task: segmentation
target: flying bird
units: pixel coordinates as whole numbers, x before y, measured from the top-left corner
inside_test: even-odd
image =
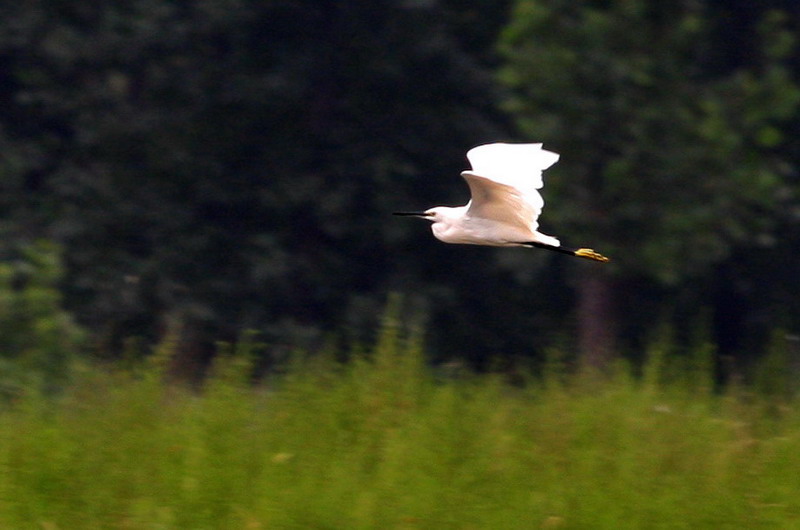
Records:
[[[520,246],[541,248],[601,262],[609,262],[608,258],[589,248],[570,249],[562,246],[558,239],[538,231],[538,218],[545,204],[538,190],[543,187],[542,172],[558,161],[560,155],[543,149],[541,143],[512,144],[504,143],[492,143],[475,147],[466,154],[473,169],[460,173],[470,187],[471,199],[466,205],[457,207],[438,206],[421,212],[394,212],[394,215],[420,217],[432,221],[432,232],[436,238],[446,243],[497,246]]]

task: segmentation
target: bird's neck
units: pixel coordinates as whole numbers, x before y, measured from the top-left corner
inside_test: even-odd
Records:
[[[457,207],[440,207],[439,211],[441,215],[445,220],[458,219],[463,217],[469,205]]]
[[[437,210],[437,218],[433,223],[431,228],[433,233],[436,238],[442,241],[451,243],[458,242],[458,229],[466,213],[467,206],[459,207],[439,207]]]

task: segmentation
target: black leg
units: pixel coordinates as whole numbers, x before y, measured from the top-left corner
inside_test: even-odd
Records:
[[[592,249],[582,248],[576,249],[572,249],[560,246],[555,246],[538,242],[525,242],[524,245],[532,247],[540,248],[583,258],[601,262],[608,262],[610,259],[596,252]]]

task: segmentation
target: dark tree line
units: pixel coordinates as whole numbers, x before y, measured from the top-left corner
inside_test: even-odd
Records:
[[[786,63],[794,48],[794,38],[782,13],[766,13],[752,32],[754,58],[722,66],[710,8],[695,1],[647,2],[519,1],[501,42],[506,60],[502,77],[514,90],[507,104],[528,136],[550,138],[571,156],[562,160],[563,179],[554,171],[550,193],[559,200],[550,213],[568,235],[590,239],[618,256],[614,266],[582,273],[578,311],[582,318],[581,349],[597,363],[614,351],[615,293],[634,277],[672,287],[711,272],[740,244],[769,248],[779,212],[793,200],[789,188],[792,171],[780,150],[787,142],[782,128],[797,115],[800,92]]]
[[[155,340],[173,323],[181,323],[187,359],[207,356],[216,340],[233,338],[244,329],[258,329],[275,351],[366,339],[390,291],[404,293],[409,312],[426,321],[431,351],[440,358],[461,357],[482,366],[492,358],[539,357],[548,345],[566,342],[593,322],[620,338],[615,350],[638,343],[659,318],[683,324],[708,311],[725,347],[732,351],[754,343],[772,326],[796,327],[797,302],[787,294],[797,283],[797,265],[788,259],[798,244],[794,127],[797,106],[796,13],[776,1],[757,10],[738,2],[565,2],[380,1],[364,2],[218,0],[214,1],[67,2],[42,0],[4,7],[0,23],[0,179],[0,247],[6,258],[40,237],[60,243],[66,267],[63,291],[66,306],[91,333],[99,349],[114,353],[129,335]],[[563,156],[546,178],[544,224],[549,232],[612,254],[616,264],[598,276],[591,265],[519,250],[444,246],[431,238],[427,226],[389,218],[391,210],[463,203],[468,192],[458,176],[470,146],[499,140],[543,141]],[[588,311],[591,291],[614,305]]]

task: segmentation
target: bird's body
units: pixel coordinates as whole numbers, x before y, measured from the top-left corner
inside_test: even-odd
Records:
[[[396,215],[409,215],[423,217],[432,221],[432,231],[436,238],[447,243],[495,246],[535,246],[599,261],[609,260],[590,249],[570,249],[562,248],[559,240],[538,231],[538,218],[543,208],[544,202],[538,190],[543,187],[542,172],[560,159],[558,154],[542,149],[542,143],[521,144],[493,143],[474,147],[467,154],[473,170],[461,172],[470,189],[471,199],[466,205],[458,207],[435,207],[422,212],[397,212]]]
[[[492,246],[523,246],[527,243],[536,241],[558,245],[558,240],[532,230],[527,226],[520,226],[515,223],[503,223],[487,218],[470,215],[468,206],[451,208],[447,207],[432,208],[430,216],[433,223],[431,227],[435,237],[443,242],[457,244],[470,244]]]

